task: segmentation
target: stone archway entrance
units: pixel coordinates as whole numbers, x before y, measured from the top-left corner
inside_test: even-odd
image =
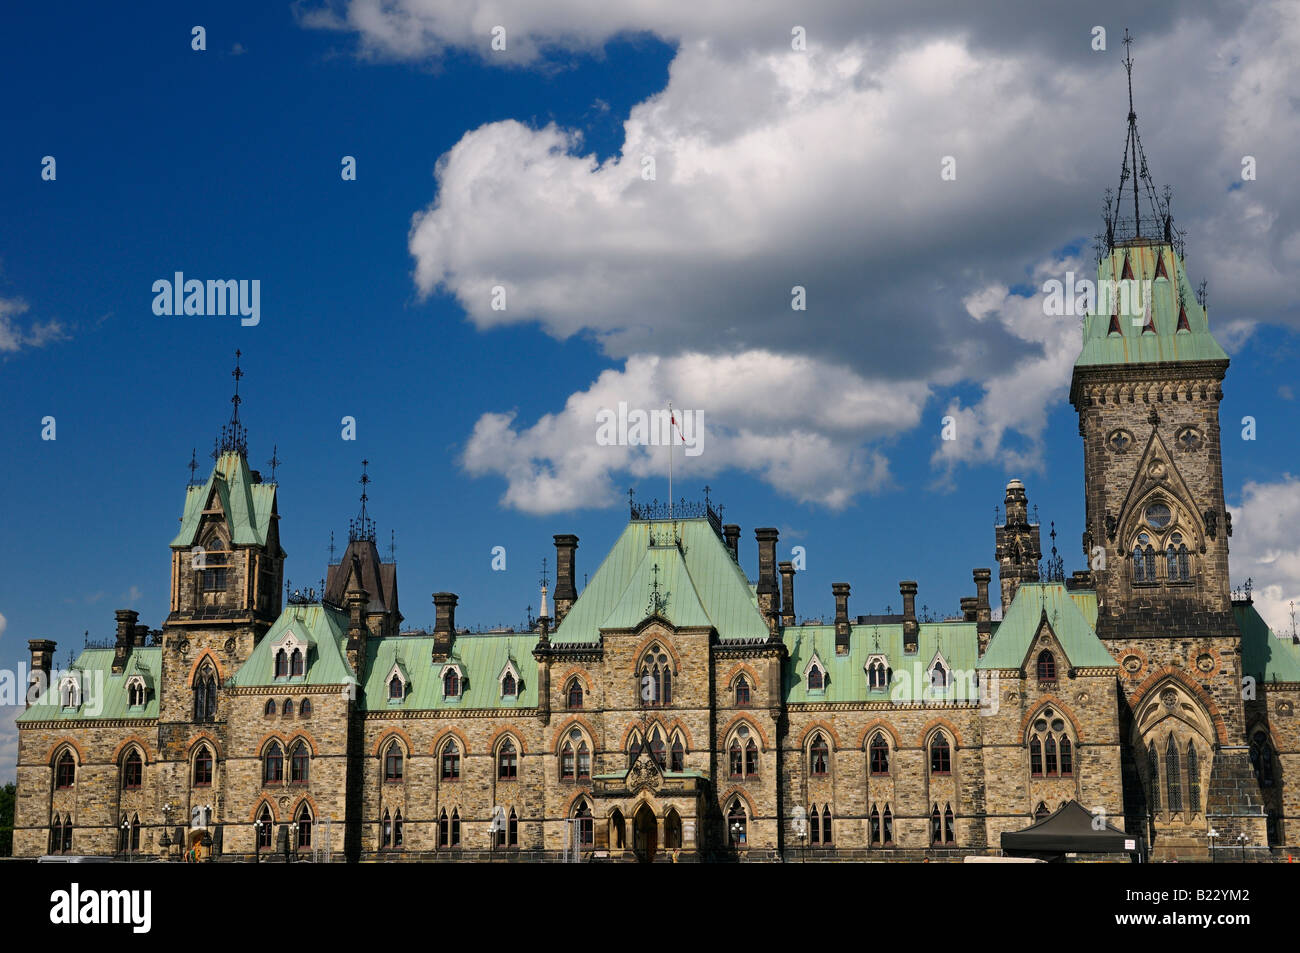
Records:
[[[633,819],[634,841],[634,850],[639,861],[645,863],[653,862],[658,848],[658,826],[656,817],[647,804],[642,804]]]

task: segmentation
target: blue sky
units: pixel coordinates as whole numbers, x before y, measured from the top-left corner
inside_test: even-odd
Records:
[[[234,350],[242,349],[251,465],[262,468],[278,446],[282,537],[294,585],[315,585],[324,574],[330,531],[345,542],[363,457],[371,460],[371,510],[384,546],[395,529],[402,604],[409,626],[432,623],[431,591],[457,591],[464,625],[522,622],[555,532],[579,534],[578,575],[593,570],[626,519],[626,487],[645,499],[666,494],[665,454],[596,451],[590,409],[620,400],[700,409],[711,439],[701,457],[675,460],[675,491],[695,499],[706,482],[742,529],[742,563],[756,573],[755,525],[781,528],[781,558],[802,544],[809,564],[796,583],[801,617],[831,613],[830,582],[850,581],[854,614],[897,608],[899,578],[919,580],[919,603],[949,615],[972,589],[971,567],[992,565],[992,515],[1009,477],[1022,476],[1045,524],[1055,519],[1067,571],[1081,567],[1082,452],[1066,390],[1078,329],[1041,315],[1035,288],[1072,266],[1087,275],[1102,190],[1115,184],[1124,120],[1119,8],[1027,27],[1009,4],[1001,33],[971,19],[905,22],[830,3],[807,15],[808,59],[790,60],[788,15],[765,3],[733,30],[687,8],[564,6],[547,20],[528,5],[499,4],[514,44],[500,57],[486,50],[485,25],[412,0],[370,18],[371,5],[209,4],[7,10],[0,43],[7,116],[0,175],[0,373],[4,572],[0,574],[0,667],[16,668],[31,637],[58,640],[59,655],[112,632],[114,608],[133,607],[155,628],[166,615],[168,556],[195,447],[202,469],[229,408]],[[1223,402],[1225,483],[1237,520],[1232,571],[1268,588],[1272,621],[1300,590],[1300,550],[1287,526],[1300,512],[1295,281],[1300,238],[1291,168],[1300,125],[1287,97],[1295,24],[1266,4],[1242,21],[1212,5],[1177,22],[1148,10],[1139,31],[1138,112],[1155,179],[1173,183],[1193,280],[1210,278],[1211,323],[1233,355]],[[262,320],[152,314],[152,283],[180,269],[189,277],[260,279]],[[505,315],[491,312],[483,290],[499,279],[515,301]],[[953,412],[963,425],[956,447],[940,447],[940,419]],[[1093,18],[1112,28],[1110,54],[1088,49]],[[1259,180],[1239,182],[1237,155],[1259,155]],[[937,165],[951,151],[961,172],[946,192]],[[635,181],[644,154],[657,156],[658,182]],[[809,288],[809,312],[789,311],[793,284]],[[1258,418],[1258,440],[1238,439],[1243,415]],[[342,416],[357,418],[357,441],[340,440]],[[495,545],[507,547],[507,572],[490,571]],[[357,181],[340,179],[342,156],[357,158]],[[193,25],[205,25],[207,50],[191,50]],[[56,417],[57,440],[41,440],[43,417]],[[56,181],[40,178],[45,155],[57,160]]]

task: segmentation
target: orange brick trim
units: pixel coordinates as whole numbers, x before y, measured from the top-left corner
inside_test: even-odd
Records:
[[[732,718],[718,735],[724,742],[727,737],[737,725],[744,723],[757,733],[763,743],[764,750],[771,747],[770,742],[766,734],[759,726],[753,718],[745,714],[739,714]]]
[[[822,721],[816,721],[809,724],[804,731],[799,744],[801,750],[806,748],[811,734],[816,731],[822,731],[829,735],[833,743],[833,750],[837,750],[841,748],[840,740],[837,733],[829,723]]]
[[[578,716],[572,716],[559,727],[553,737],[551,748],[553,753],[558,755],[562,744],[570,729],[579,725],[586,733],[594,749],[600,747],[597,738],[601,737],[587,720]]]
[[[1175,681],[1200,702],[1209,716],[1214,727],[1219,745],[1225,745],[1229,742],[1225,720],[1212,699],[1206,692],[1203,687],[1181,670],[1172,666],[1166,666],[1155,671],[1139,686],[1131,697],[1130,704],[1134,712],[1139,707],[1146,697],[1162,683],[1170,680]]]
[[[191,668],[185,684],[190,688],[194,688],[194,679],[198,669],[204,659],[210,659],[217,673],[217,680],[219,685],[224,683],[226,677],[219,662],[210,649],[205,649],[197,655]]]
[[[306,742],[310,750],[313,757],[319,756],[318,746],[311,735],[304,731],[297,731],[289,736],[289,740],[286,744],[286,757],[294,746],[294,743],[300,740]]]
[[[1073,727],[1075,738],[1081,741],[1083,736],[1080,724],[1069,708],[1055,696],[1049,695],[1043,695],[1036,707],[1023,718],[1020,727],[1022,736],[1026,734],[1031,724],[1045,708],[1051,707],[1063,714]]]
[[[586,670],[577,666],[569,668],[559,679],[557,683],[561,686],[562,691],[566,689],[569,682],[573,677],[577,677],[582,682],[584,689],[584,694],[589,694],[593,691],[590,676]]]
[[[410,756],[414,751],[414,746],[408,734],[400,728],[393,727],[385,730],[380,736],[374,747],[372,756],[379,757],[387,746],[388,742],[394,738],[400,738],[404,744],[405,748],[404,754]]]
[[[294,805],[289,817],[290,821],[296,821],[299,810],[304,802],[310,806],[313,823],[319,820],[320,815],[314,798],[308,793],[304,793]]]
[[[724,683],[730,689],[734,689],[734,684],[738,676],[743,673],[749,677],[751,688],[757,688],[759,684],[760,680],[754,669],[746,663],[740,662],[732,667],[724,678]]]
[[[962,742],[960,734],[954,725],[945,718],[936,718],[926,724],[918,736],[920,747],[925,748],[932,733],[936,728],[943,727],[951,736],[956,747],[962,747]]]
[[[670,724],[667,729],[667,741],[670,747],[673,733],[680,731],[685,743],[685,747],[689,751],[695,750],[691,734],[687,726],[679,718]]]
[[[450,736],[456,738],[459,742],[462,756],[469,753],[469,746],[466,738],[462,732],[454,727],[448,727],[435,738],[429,749],[429,754],[436,755]]]
[[[151,754],[147,742],[142,739],[137,735],[130,735],[119,743],[115,749],[112,756],[112,761],[116,764],[120,762],[120,758],[124,755],[127,748],[134,745],[140,748],[142,752],[145,764],[153,763],[156,759]]]
[[[187,760],[194,754],[198,746],[201,742],[206,741],[213,750],[214,758],[219,760],[223,759],[221,748],[215,736],[211,733],[207,731],[201,731],[196,734],[191,736],[186,745],[187,756]]]
[[[524,743],[522,733],[516,728],[509,725],[498,730],[492,737],[489,742],[488,747],[489,751],[496,752],[498,743],[503,738],[508,737],[514,742],[518,751],[522,755],[528,753],[526,744]]]
[[[756,817],[757,813],[755,805],[749,793],[742,787],[738,786],[734,786],[727,791],[719,801],[721,809],[725,812],[728,803],[732,800],[733,796],[738,796],[745,801],[748,807],[748,816],[752,818]]]
[[[634,655],[634,671],[639,669],[642,657],[650,645],[656,642],[664,646],[673,663],[673,672],[675,676],[681,669],[680,655],[671,641],[664,635],[655,635],[646,638],[638,647]]]
[[[270,809],[273,822],[279,822],[276,806],[274,799],[267,797],[262,797],[255,802],[253,807],[248,816],[249,823],[256,821],[257,817],[260,813],[260,810],[264,804]]]
[[[890,737],[894,749],[896,750],[901,747],[901,742],[899,737],[892,725],[880,719],[875,719],[867,724],[861,734],[858,744],[858,748],[865,749],[871,736],[878,730],[882,730]]]
[[[564,814],[565,818],[571,817],[579,801],[586,799],[591,804],[593,820],[596,816],[595,811],[594,800],[589,790],[583,789],[576,792],[568,802]]]
[[[46,762],[53,767],[56,756],[62,748],[70,748],[75,752],[78,766],[86,764],[86,757],[81,747],[76,740],[69,738],[56,742],[49,750],[47,754]]]

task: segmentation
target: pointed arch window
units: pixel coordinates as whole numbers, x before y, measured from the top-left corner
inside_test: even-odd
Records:
[[[642,739],[638,732],[633,731],[629,740],[629,767],[634,764],[639,757],[643,747]]]
[[[60,682],[60,707],[74,709],[81,706],[81,697],[80,684],[76,676],[69,676]]]
[[[1154,740],[1150,740],[1147,753],[1148,769],[1148,790],[1150,805],[1150,809],[1153,814],[1161,811],[1160,794],[1159,761]]]
[[[729,747],[729,753],[730,775],[733,778],[743,778],[744,770],[743,750],[738,739],[733,738]]]
[[[273,742],[267,750],[264,758],[263,779],[265,784],[278,784],[283,782],[283,752],[278,742]]]
[[[381,843],[381,848],[390,848],[392,845],[392,820],[389,812],[386,808],[382,820]]]
[[[891,673],[883,659],[877,658],[870,661],[867,671],[868,679],[868,689],[872,691],[878,691],[887,689],[891,678]]]
[[[737,680],[735,684],[735,703],[736,707],[749,707],[751,703],[751,692],[749,682],[745,676],[741,675]]]
[[[1255,775],[1261,787],[1273,787],[1275,783],[1273,750],[1267,732],[1263,730],[1257,730],[1251,738],[1250,758]]]
[[[809,809],[807,822],[808,828],[809,842],[810,846],[819,846],[821,841],[820,817],[817,806],[814,802]]]
[[[1166,572],[1170,582],[1185,582],[1190,581],[1190,560],[1188,548],[1180,533],[1172,533],[1165,552]]]
[[[1054,654],[1049,649],[1044,649],[1039,654],[1037,660],[1037,678],[1040,683],[1055,683],[1057,679],[1057,668]]]
[[[293,717],[294,711],[294,704],[292,700],[286,698],[282,705],[282,715],[287,718]]]
[[[1069,777],[1073,775],[1073,743],[1069,736],[1066,722],[1063,717],[1051,708],[1047,708],[1033,721],[1028,739],[1031,777]]]
[[[399,674],[394,673],[389,682],[388,689],[388,695],[389,699],[399,701],[403,699],[405,695],[404,684]]]
[[[288,659],[287,654],[283,648],[276,651],[274,658],[274,678],[285,678],[288,674]]]
[[[217,704],[217,682],[215,673],[209,663],[205,661],[194,681],[194,697],[193,702],[194,722],[209,723],[215,721]]]
[[[132,679],[128,685],[128,701],[129,707],[136,708],[144,706],[146,701],[146,689],[143,680],[137,677]]]
[[[675,809],[669,808],[664,820],[665,844],[665,849],[680,849],[682,845],[682,822],[680,816]]]
[[[825,674],[823,669],[815,662],[809,666],[807,673],[807,690],[810,692],[819,692],[824,690],[825,686]]]
[[[275,701],[272,699],[268,699],[264,707],[264,716],[269,718],[274,717],[277,713],[277,709]]]
[[[661,707],[671,704],[673,690],[671,664],[670,659],[660,645],[653,644],[642,660],[640,668],[640,698],[643,707]]]
[[[143,762],[138,749],[132,748],[128,753],[123,764],[123,788],[130,790],[139,789],[142,784]]]
[[[309,782],[309,750],[304,742],[299,741],[292,750],[290,762],[290,779],[292,783],[305,784]]]
[[[404,770],[404,753],[400,744],[394,739],[387,748],[385,755],[385,768],[384,773],[385,781],[398,782],[403,780]]]
[[[303,699],[299,706],[299,719],[305,719],[310,717],[312,713],[312,706],[309,699]]]
[[[201,745],[195,757],[193,771],[194,787],[205,787],[212,785],[213,771],[213,758],[211,750],[205,745]]]
[[[517,750],[512,740],[508,738],[502,743],[498,751],[498,780],[516,780],[518,775],[518,759]]]
[[[832,816],[829,810],[829,805],[824,804],[822,809],[821,820],[821,839],[823,846],[829,846],[833,843],[832,830]],[[817,823],[814,817],[813,823]]]
[[[51,854],[69,853],[72,849],[72,834],[73,830],[70,815],[61,815],[56,814],[51,826],[49,850]]]
[[[1149,533],[1143,532],[1138,535],[1133,551],[1134,581],[1141,584],[1150,584],[1156,582],[1156,551]]]
[[[1042,743],[1036,735],[1031,737],[1029,745],[1030,757],[1031,776],[1036,777],[1041,777],[1043,773],[1043,762]]]
[[[305,663],[304,654],[300,648],[295,647],[290,656],[290,677],[300,677],[304,675]]]
[[[443,687],[444,697],[449,698],[459,698],[461,691],[460,679],[459,672],[454,668],[448,668],[443,675]]]
[[[587,743],[584,739],[578,746],[577,755],[577,774],[578,780],[589,780],[591,776],[591,754]]]
[[[733,799],[727,815],[727,830],[728,842],[732,848],[739,849],[747,846],[747,814],[741,799],[737,797]]]
[[[518,691],[518,685],[517,680],[513,671],[507,669],[502,677],[500,685],[500,690],[502,698],[513,698],[517,697]]]
[[[930,687],[932,691],[937,692],[945,691],[949,685],[949,674],[947,669],[942,661],[936,660],[933,665],[930,672]]]
[[[561,780],[575,780],[576,776],[576,751],[571,741],[566,741],[562,747],[561,756],[561,769],[560,774]]]
[[[76,767],[75,760],[69,751],[65,749],[58,758],[56,764],[56,787],[62,789],[71,788],[75,785]]]
[[[670,770],[674,772],[681,772],[685,771],[684,762],[685,749],[680,736],[674,737],[670,752]]]
[[[1036,822],[1046,818],[1050,815],[1050,811],[1044,802],[1040,801],[1034,812],[1034,818]]]
[[[1166,772],[1167,810],[1172,813],[1180,812],[1182,808],[1182,783],[1179,748],[1171,733],[1166,746]]]
[[[570,709],[582,709],[584,706],[584,695],[581,681],[576,676],[570,680],[567,690],[567,707]]]
[[[810,748],[810,774],[814,776],[825,776],[828,772],[829,748],[824,736],[820,732],[814,735]]]
[[[882,844],[882,838],[881,817],[876,804],[872,802],[870,814],[870,822],[869,833],[870,843],[874,846],[878,846]]]
[[[870,775],[875,776],[889,776],[889,746],[882,732],[877,732],[872,737],[869,747],[869,753]]]
[[[938,845],[942,844],[943,833],[942,818],[937,803],[933,807],[930,822],[930,826],[931,840],[933,845]]]
[[[577,840],[579,848],[589,848],[593,846],[594,838],[594,827],[591,809],[585,798],[579,804],[574,813]]]
[[[460,776],[460,750],[455,740],[449,740],[442,750],[440,761],[441,779],[446,780],[458,780]]]
[[[403,820],[400,808],[395,814],[393,824],[393,847],[398,848],[403,846],[404,839],[403,834]]]
[[[297,815],[297,846],[299,850],[310,849],[312,842],[312,834],[313,818],[308,804],[304,802],[301,806]]]
[[[651,756],[661,770],[666,769],[665,750],[665,746],[658,727],[655,727],[652,731],[650,742],[650,750]]]
[[[450,846],[450,826],[447,812],[444,807],[440,812],[438,820],[438,846],[441,848],[446,848]]]
[[[953,843],[955,840],[955,816],[950,804],[946,804],[944,814],[944,843]]]
[[[930,746],[930,769],[932,775],[947,775],[951,773],[951,748],[945,735],[941,732],[935,735]]]
[[[451,837],[450,846],[455,847],[459,847],[461,842],[461,819],[457,808],[454,808],[450,819]]]
[[[747,777],[757,776],[759,772],[759,750],[753,738],[749,738],[745,747],[745,773]]]
[[[512,806],[508,816],[506,833],[507,839],[506,846],[511,847],[518,847],[518,815]]]
[[[1199,760],[1194,742],[1189,740],[1187,748],[1188,781],[1189,797],[1189,812],[1198,813],[1201,809],[1201,800]]]
[[[269,806],[264,803],[258,817],[258,823],[256,827],[257,849],[269,849],[272,845],[274,822]]]

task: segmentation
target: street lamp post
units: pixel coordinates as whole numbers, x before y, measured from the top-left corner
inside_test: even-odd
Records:
[[[1244,851],[1246,846],[1249,842],[1249,837],[1244,833],[1240,833],[1237,838],[1239,849],[1240,862],[1244,863]]]
[[[170,857],[170,851],[171,841],[169,833],[170,821],[170,817],[174,807],[169,801],[163,805],[162,810],[164,817],[164,828],[159,843],[163,849],[165,857]]]
[[[124,814],[121,827],[122,829],[122,835],[123,852],[126,856],[126,862],[130,863],[130,824]]]
[[[254,821],[255,835],[255,864],[260,864],[261,834],[264,823],[260,817]]]

